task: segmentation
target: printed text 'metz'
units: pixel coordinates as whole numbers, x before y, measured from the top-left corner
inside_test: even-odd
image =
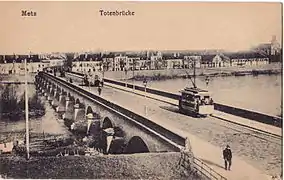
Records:
[[[22,12],[21,16],[37,16],[37,13],[35,11],[31,11],[23,10],[20,12]]]

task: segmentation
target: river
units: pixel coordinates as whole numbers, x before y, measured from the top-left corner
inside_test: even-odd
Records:
[[[205,77],[197,77],[196,80],[197,87],[209,90],[212,94],[214,101],[220,103],[248,109],[268,114],[275,115],[280,115],[282,110],[281,103],[282,105],[282,86],[281,75],[265,75],[253,76],[247,75],[249,76],[237,76],[215,77],[210,77],[210,80],[208,86],[206,86]],[[155,81],[151,81],[147,83],[148,87],[156,88],[175,93],[179,93],[178,91],[182,89],[186,86],[190,86],[192,85],[189,79],[169,79],[171,80]],[[134,83],[142,85],[142,81],[138,81]]]
[[[33,118],[34,117],[29,118],[29,128],[31,133],[45,133],[57,135],[66,134],[71,134],[65,126],[63,122],[58,116],[58,115],[55,111],[48,103],[45,98],[46,97],[40,97],[41,101],[44,103],[45,109],[45,115],[41,117]],[[8,119],[4,119],[1,115],[0,117],[0,141],[7,140],[14,140],[15,137],[19,137],[17,138],[22,139],[24,138],[25,128],[25,122],[24,115],[20,120],[16,121],[9,121]],[[14,76],[10,75],[12,76],[4,76],[2,80],[13,81],[22,81],[24,80],[24,76]],[[18,98],[19,97],[25,92],[25,86],[23,85],[11,85],[16,88]],[[29,85],[28,88],[28,95],[30,99],[35,93],[36,93],[34,85]],[[28,81],[33,81],[33,77],[28,77]],[[0,89],[0,93],[2,91],[1,87]]]

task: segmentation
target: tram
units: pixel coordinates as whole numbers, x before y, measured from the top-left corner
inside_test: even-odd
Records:
[[[187,87],[183,89],[185,90],[181,90],[181,96],[179,102],[179,110],[184,113],[190,113],[197,116],[206,116],[212,114],[214,110],[214,105],[213,100],[210,96],[210,93],[206,90],[201,89],[194,87]]]
[[[85,74],[84,73],[83,81],[83,85],[88,86],[93,86],[97,87],[99,86],[103,86],[103,79],[101,78],[99,73],[90,72]]]
[[[183,90],[179,91],[181,94],[179,101],[179,108],[180,112],[184,113],[188,113],[198,117],[202,116],[203,117],[212,114],[214,110],[214,103],[210,92],[206,90],[198,88],[197,87],[195,83],[195,63],[194,65],[194,80],[191,79],[189,75],[188,75],[193,85],[193,87],[185,87]]]

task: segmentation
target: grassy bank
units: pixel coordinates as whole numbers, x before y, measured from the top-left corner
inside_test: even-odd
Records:
[[[92,156],[92,157],[83,156],[51,157],[34,157],[27,161],[23,158],[15,157],[0,157],[0,174],[7,176],[9,178],[59,178],[78,178],[82,179],[86,178],[95,179],[169,179],[200,179],[197,177],[192,177],[182,168],[178,168],[180,153],[148,153],[146,154],[124,155]]]

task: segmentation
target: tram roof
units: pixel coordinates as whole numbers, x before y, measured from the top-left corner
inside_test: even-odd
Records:
[[[185,89],[180,92],[187,93],[201,94],[200,93],[202,94],[205,93],[210,93],[208,91],[203,89],[191,87],[185,87],[187,88],[183,88]]]

